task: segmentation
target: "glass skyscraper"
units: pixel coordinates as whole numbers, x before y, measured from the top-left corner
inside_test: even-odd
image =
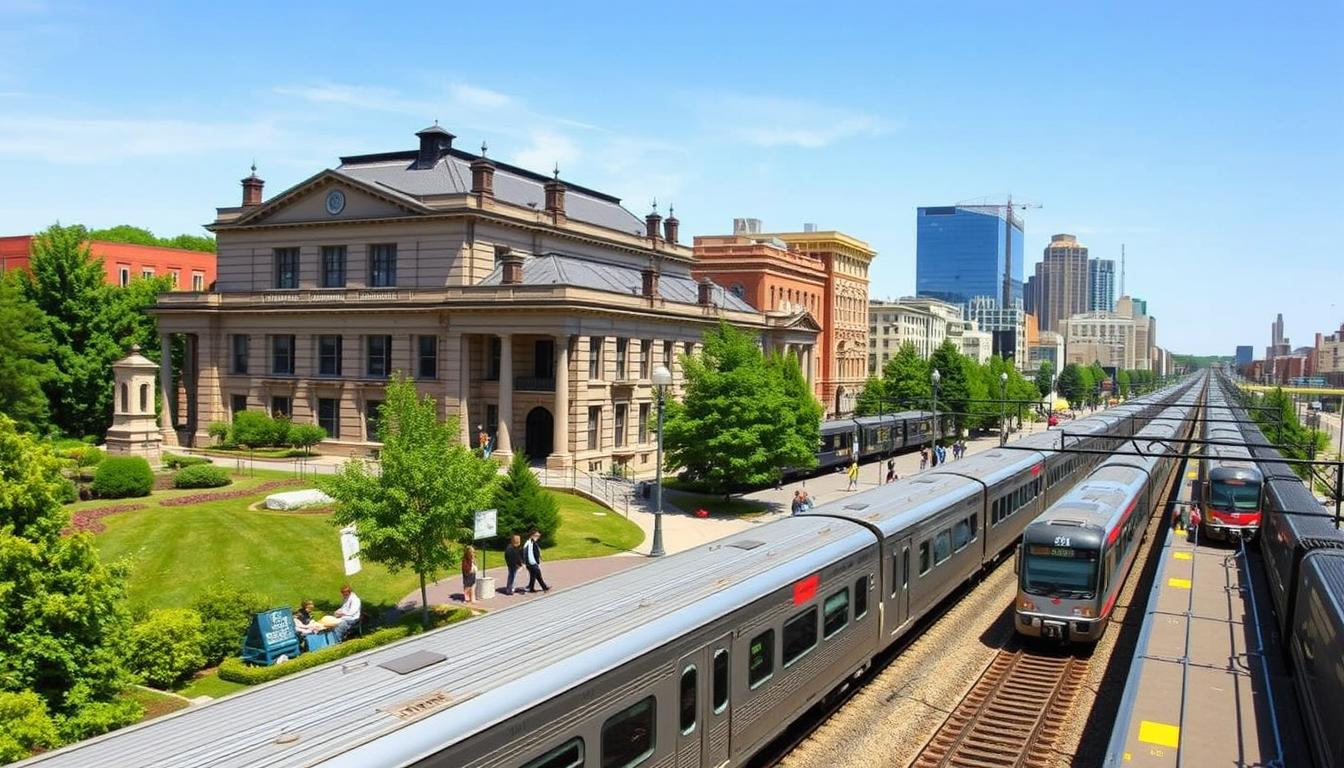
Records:
[[[935,298],[955,304],[965,304],[975,297],[990,297],[1001,303],[1006,266],[1005,241],[1009,238],[1008,222],[1003,211],[992,207],[967,206],[918,207],[917,219],[916,292],[918,296]],[[1021,221],[1014,216],[1011,227],[1011,259],[1012,303],[1023,300],[1024,238]]]

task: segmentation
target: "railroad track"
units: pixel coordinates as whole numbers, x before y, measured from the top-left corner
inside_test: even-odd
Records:
[[[914,768],[984,768],[988,766],[1027,766],[1031,768],[1045,768],[1053,763],[1054,745],[1066,720],[1079,689],[1087,679],[1088,659],[1011,647],[1000,651],[971,690],[942,725],[912,764]]]

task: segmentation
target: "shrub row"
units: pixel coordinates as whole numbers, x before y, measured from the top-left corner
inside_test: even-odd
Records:
[[[283,480],[268,481],[252,488],[240,490],[194,494],[164,500],[159,503],[164,507],[179,506],[238,498],[263,493],[279,488],[299,485],[304,482],[296,478]]]
[[[133,627],[128,638],[128,660],[131,667],[147,684],[161,688],[167,688],[184,679],[202,667],[206,661],[201,649],[204,641],[202,619],[197,611],[185,608],[152,610],[147,618]]]
[[[184,468],[177,472],[174,478],[174,487],[179,488],[211,488],[229,485],[232,481],[228,473],[224,468],[208,464],[195,464]]]
[[[93,490],[100,498],[122,498],[148,496],[154,484],[154,476],[149,464],[144,458],[136,456],[113,456],[105,459],[99,464],[93,480]]]
[[[350,640],[290,659],[284,663],[261,667],[250,666],[235,656],[224,659],[219,668],[219,677],[224,680],[249,685],[256,685],[278,679],[313,667],[402,639],[414,633],[411,629],[402,624],[377,630],[365,636]]]
[[[308,448],[327,438],[326,430],[316,424],[293,424],[285,417],[274,418],[264,413],[256,411],[241,411],[236,414],[232,423],[220,422],[210,423],[207,432],[221,444],[243,445],[253,447],[273,447],[296,446]]]
[[[206,457],[187,455],[180,455],[165,453],[162,456],[164,464],[171,469],[180,469],[191,466],[209,464],[210,460]]]

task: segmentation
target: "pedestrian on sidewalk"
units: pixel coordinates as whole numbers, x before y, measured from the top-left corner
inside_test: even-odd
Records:
[[[523,548],[523,558],[529,574],[529,582],[526,592],[535,593],[538,583],[544,592],[549,592],[550,588],[545,582],[541,572],[541,552],[539,544],[540,532],[534,527],[529,532],[529,537]]]
[[[859,472],[858,463],[855,459],[850,465],[848,471],[848,491],[853,491],[857,489]]]
[[[946,448],[941,445],[935,446],[936,464],[944,464],[946,461]]]
[[[885,480],[886,483],[892,483],[896,478],[895,463],[894,458],[889,458],[887,462],[887,470]]]
[[[801,507],[801,511],[804,512],[810,511],[815,505],[815,500],[809,495],[808,491],[804,490],[803,489],[801,499],[802,503]]]
[[[920,453],[920,471],[924,470],[928,467],[929,459],[930,459],[928,446],[926,446],[921,448]]]
[[[474,595],[477,573],[477,569],[475,561],[475,551],[473,546],[467,545],[464,550],[461,566],[464,591],[464,602],[469,604],[474,602]]]
[[[524,566],[522,552],[521,537],[517,534],[513,534],[504,551],[504,557],[508,569],[508,573],[505,594],[510,595],[517,594],[520,590],[515,589],[516,574]]]
[[[791,515],[798,515],[803,511],[804,507],[802,492],[801,490],[796,490],[791,503]]]

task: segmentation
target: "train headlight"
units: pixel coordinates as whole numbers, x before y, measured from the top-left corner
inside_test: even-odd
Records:
[[[1082,608],[1082,616],[1087,617],[1091,617],[1095,616],[1095,610],[1090,606],[1086,606]]]
[[[1018,602],[1018,609],[1025,611],[1036,611],[1036,606],[1034,602],[1028,598],[1024,597],[1019,597]]]

